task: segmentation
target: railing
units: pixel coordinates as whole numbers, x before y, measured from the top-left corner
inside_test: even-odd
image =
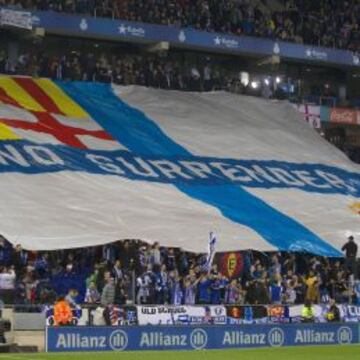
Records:
[[[288,305],[253,305],[249,306],[241,305],[203,305],[189,306],[183,305],[177,306],[155,305],[138,306],[132,305],[105,308],[93,305],[84,305],[73,310],[72,326],[101,326],[105,325],[112,326],[155,325],[176,325],[180,326],[195,325],[227,325],[289,323],[297,323],[302,322],[302,314],[303,304],[287,306]],[[49,306],[38,313],[17,313],[14,309],[3,313],[3,318],[11,321],[13,330],[42,330],[47,326],[54,326],[53,307]],[[360,306],[350,305],[337,305],[339,318],[328,319],[329,305],[322,305],[313,305],[314,322],[355,322],[360,323]]]
[[[113,19],[113,20],[115,19],[115,15],[114,10],[108,7],[96,7],[94,10],[94,16],[95,18],[100,17],[109,17]]]
[[[337,101],[336,97],[330,96],[321,96],[320,95],[319,100],[320,105],[324,105],[332,107],[336,107],[337,103]]]

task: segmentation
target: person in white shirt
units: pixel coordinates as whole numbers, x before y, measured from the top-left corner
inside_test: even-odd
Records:
[[[15,272],[13,268],[6,268],[6,266],[0,274],[0,290],[14,290],[15,288],[15,284],[16,276]]]
[[[6,304],[12,304],[14,301],[14,297],[16,281],[16,275],[15,271],[12,267],[8,268],[4,267],[0,273],[0,299]]]

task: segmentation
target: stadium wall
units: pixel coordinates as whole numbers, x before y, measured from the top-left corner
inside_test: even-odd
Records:
[[[42,329],[41,331],[14,331],[13,335],[13,340],[12,342],[22,347],[31,347],[36,346],[41,353],[45,350],[45,333]]]

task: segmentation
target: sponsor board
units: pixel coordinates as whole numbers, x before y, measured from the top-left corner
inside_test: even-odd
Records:
[[[119,351],[160,350],[191,350],[237,348],[294,346],[301,345],[351,344],[358,342],[359,329],[357,324],[303,324],[279,325],[227,326],[192,327],[186,326],[144,326],[124,327],[116,329],[112,327],[74,327],[70,328],[58,327],[47,327],[46,332],[46,348],[48,352],[85,351]]]
[[[324,49],[316,48],[307,48],[305,51],[306,58],[309,58],[314,60],[325,61],[328,59],[328,53]]]
[[[122,24],[120,24],[119,28],[118,26],[119,33],[120,35],[138,37],[145,37],[146,33],[146,31],[143,27],[139,26],[134,26]]]
[[[357,113],[356,111],[352,109],[340,108],[331,108],[330,111],[330,122],[337,123],[348,124],[353,125],[357,124]]]
[[[34,17],[31,12],[19,11],[8,9],[0,9],[0,26],[6,26],[18,28],[28,30],[32,30],[34,24],[37,23],[38,19],[35,15]]]

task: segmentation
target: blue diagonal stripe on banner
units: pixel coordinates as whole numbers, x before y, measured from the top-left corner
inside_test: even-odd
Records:
[[[237,223],[242,224],[252,229],[262,236],[268,242],[280,250],[285,251],[305,251],[325,256],[341,256],[340,252],[296,220],[282,213],[247,191],[239,185],[228,184],[212,186],[206,185],[193,185],[179,184],[174,186],[192,198],[213,206],[222,212],[223,216]],[[142,112],[128,105],[114,94],[110,85],[104,84],[77,82],[56,82],[62,89],[81,106],[108,132],[131,151],[138,154],[159,155],[167,156],[172,155],[193,156],[190,152],[167,136],[157,124]]]

